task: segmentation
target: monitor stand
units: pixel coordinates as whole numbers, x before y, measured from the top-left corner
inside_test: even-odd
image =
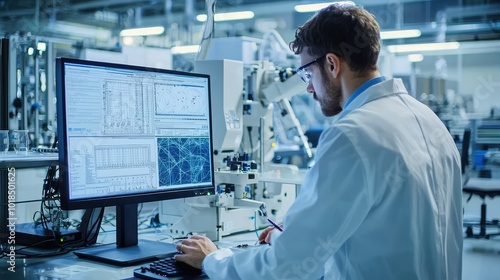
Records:
[[[163,256],[177,253],[176,245],[172,243],[167,243],[158,241],[138,240],[138,204],[127,204],[116,207],[117,230],[116,231],[116,244],[112,244],[99,246],[99,245],[86,248],[74,251],[74,254],[81,258],[88,259],[113,265],[124,266],[136,265],[154,260],[159,256]]]

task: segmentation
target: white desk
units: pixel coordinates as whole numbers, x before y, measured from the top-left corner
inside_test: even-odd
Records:
[[[2,258],[0,264],[0,279],[18,280],[25,279],[72,279],[85,280],[100,279],[111,280],[138,279],[132,276],[134,269],[140,268],[141,265],[122,267],[101,263],[79,258],[71,252],[62,255],[50,257],[38,258],[22,259],[18,256],[16,259],[15,273],[8,271],[9,265],[6,258]],[[255,232],[249,232],[226,237],[220,241],[215,243],[222,248],[228,248],[243,244],[247,244],[252,246],[256,243],[257,239]],[[114,238],[115,232],[110,232],[106,234],[100,234],[99,242],[106,243],[113,242]],[[166,235],[151,233],[140,234],[139,239],[152,239],[157,240],[165,237]],[[147,265],[151,262],[147,262],[142,265]],[[198,279],[209,279],[205,277]],[[175,280],[181,278],[171,278]]]
[[[11,280],[24,279],[101,279],[109,280],[122,279],[134,279],[133,274],[134,269],[140,268],[140,265],[125,267],[120,267],[96,262],[79,258],[71,252],[62,255],[50,257],[23,259],[19,256],[16,257],[16,262],[15,273],[8,271],[9,265],[6,258],[0,259],[0,279],[7,279]],[[259,174],[259,181],[262,182],[292,184],[299,186],[302,182],[307,170],[296,170],[287,168],[274,169]],[[53,155],[41,156],[36,154],[35,158],[27,155],[25,160],[19,161],[19,157],[5,157],[0,159],[1,166],[6,167],[11,166],[14,164],[20,168],[24,167],[41,166],[53,164],[57,163],[57,157]],[[248,232],[225,237],[217,243],[219,247],[226,248],[244,244],[252,246],[256,243],[257,239],[255,232]],[[109,232],[105,234],[100,233],[99,238],[99,242],[104,244],[114,242],[115,236],[115,232]],[[141,233],[139,239],[159,240],[166,237],[152,233]]]

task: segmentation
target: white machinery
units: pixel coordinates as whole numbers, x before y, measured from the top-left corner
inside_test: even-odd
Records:
[[[243,231],[248,231],[268,225],[266,216],[280,223],[296,196],[295,185],[287,185],[258,182],[257,165],[261,170],[280,169],[296,169],[296,166],[273,165],[271,161],[274,155],[274,143],[273,119],[274,103],[279,106],[285,129],[292,128],[296,129],[305,151],[311,158],[312,153],[300,126],[292,110],[287,98],[304,91],[305,86],[298,76],[279,69],[272,62],[264,61],[245,63],[240,60],[215,59],[195,61],[195,72],[211,74],[213,138],[215,168],[216,194],[210,198],[191,198],[165,202],[161,203],[159,216],[160,222],[168,225],[171,234],[184,236],[191,232],[203,233],[213,240],[219,240],[221,236]],[[245,43],[240,41],[240,47],[248,48]],[[223,41],[227,49],[238,50],[227,45]],[[213,41],[210,49],[217,48]],[[236,38],[223,38],[231,40]]]

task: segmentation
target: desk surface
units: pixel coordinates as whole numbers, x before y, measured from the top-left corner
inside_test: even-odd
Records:
[[[103,279],[107,280],[124,279],[134,279],[133,274],[134,269],[140,268],[140,265],[125,267],[120,267],[96,262],[79,258],[71,252],[62,255],[50,257],[22,259],[18,254],[15,263],[15,272],[10,272],[9,269],[8,257],[0,258],[0,279],[7,279],[11,280],[24,279],[36,280],[41,279]],[[12,166],[21,168],[26,167],[46,166],[57,162],[57,156],[50,154],[40,154],[35,153],[21,156],[17,155],[4,155],[0,156],[0,167],[8,167]],[[302,184],[302,182],[307,170],[275,169],[260,174],[259,179],[262,182],[286,183],[298,185]],[[241,244],[254,245],[257,239],[255,232],[249,232],[225,237],[217,243],[219,247],[224,248],[234,247]],[[109,234],[100,234],[99,242],[103,244],[114,242],[115,231]],[[160,240],[159,236],[154,234],[149,233],[150,236],[139,235],[139,239]]]
[[[71,252],[62,255],[51,257],[26,259],[16,258],[15,272],[8,271],[9,265],[6,258],[1,258],[0,267],[0,279],[16,280],[21,279],[37,280],[42,279],[68,279],[89,280],[98,279],[111,280],[138,279],[132,276],[134,269],[140,268],[140,265],[126,267],[122,267],[100,263],[84,259],[79,258]],[[255,245],[257,238],[254,232],[249,232],[236,235],[225,237],[220,241],[216,242],[219,247],[224,248],[234,247],[241,244]],[[151,236],[141,234],[139,238],[149,239]],[[103,243],[107,243],[105,241],[110,236],[105,236]],[[149,261],[144,264],[149,264]]]

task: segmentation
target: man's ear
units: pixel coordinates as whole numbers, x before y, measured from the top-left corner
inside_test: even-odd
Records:
[[[337,78],[340,72],[341,68],[340,61],[340,57],[333,53],[328,53],[326,56],[326,60],[328,64],[330,72],[334,78]]]

